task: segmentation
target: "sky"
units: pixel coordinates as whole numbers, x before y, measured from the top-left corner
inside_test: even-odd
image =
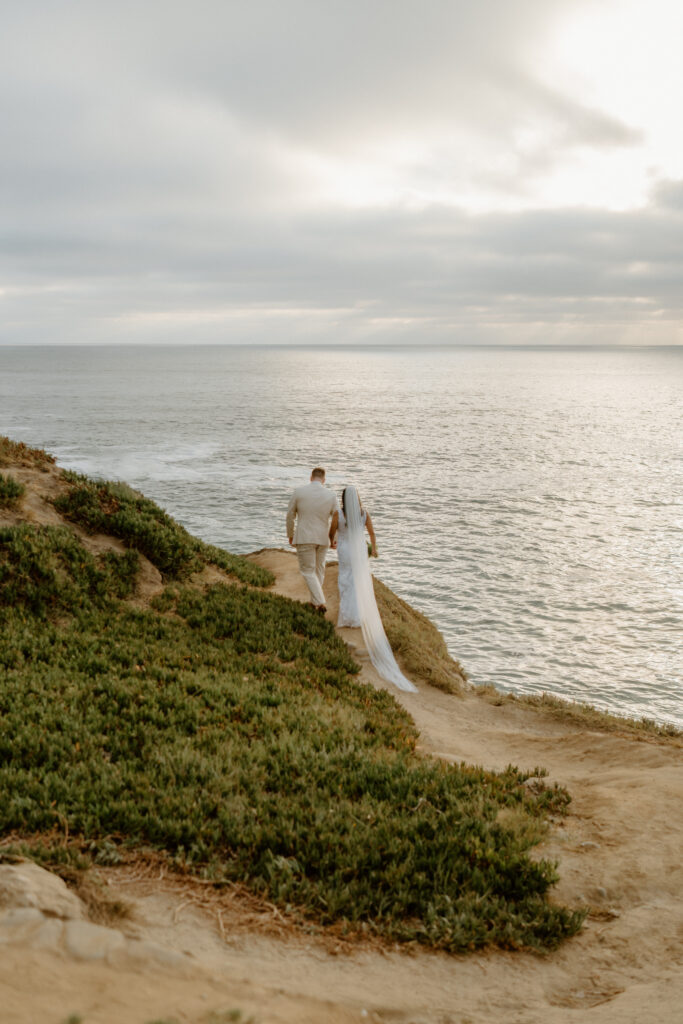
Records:
[[[0,344],[166,343],[399,344],[683,344],[683,133],[681,129],[683,6],[679,0],[211,0],[0,0]]]

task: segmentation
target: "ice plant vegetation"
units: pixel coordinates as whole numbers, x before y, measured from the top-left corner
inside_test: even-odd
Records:
[[[28,839],[68,834],[81,859],[109,861],[116,850],[161,850],[170,863],[219,885],[238,880],[300,921],[460,952],[486,946],[549,949],[579,929],[583,915],[549,900],[556,866],[528,854],[543,833],[546,814],[561,814],[570,799],[560,787],[525,786],[526,774],[511,766],[499,774],[464,764],[452,765],[418,755],[413,721],[389,693],[360,684],[357,666],[329,623],[305,606],[268,592],[271,576],[247,561],[197,542],[151,502],[122,486],[71,477],[55,504],[63,516],[85,528],[117,537],[127,547],[123,553],[90,554],[71,526],[12,525],[0,531],[0,834]],[[156,565],[165,580],[164,590],[146,607],[133,603],[141,553]],[[200,584],[193,574],[209,563],[223,568],[232,578],[214,585]]]
[[[25,492],[25,488],[23,484],[10,477],[0,474],[0,508],[5,507],[14,507]]]

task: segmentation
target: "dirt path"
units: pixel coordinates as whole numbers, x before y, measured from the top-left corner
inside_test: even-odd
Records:
[[[678,1024],[683,1002],[683,754],[680,747],[585,729],[515,705],[494,706],[471,694],[459,699],[416,682],[419,694],[394,694],[411,712],[420,730],[422,750],[443,758],[501,768],[512,762],[525,769],[540,765],[570,790],[573,800],[568,819],[556,823],[540,854],[558,859],[561,878],[556,897],[573,905],[589,905],[592,911],[581,934],[550,956],[493,952],[458,958],[424,952],[337,951],[318,939],[265,928],[236,911],[224,918],[190,900],[171,881],[142,879],[133,872],[110,871],[111,888],[134,903],[134,914],[127,930],[190,955],[185,970],[77,963],[34,949],[6,949],[0,959],[0,1021],[4,1024],[64,1021],[70,1013],[81,1013],[84,1024],[144,1024],[152,1020],[221,1024],[233,1009],[261,1024],[343,1024],[366,1021],[408,1024],[558,1024],[571,1021],[604,1024]],[[295,598],[306,599],[293,554],[268,550],[253,557],[277,573],[276,591]],[[343,630],[344,639],[356,646],[368,684],[383,686],[365,659],[359,630]],[[331,567],[326,584],[329,618],[336,616],[335,573]]]

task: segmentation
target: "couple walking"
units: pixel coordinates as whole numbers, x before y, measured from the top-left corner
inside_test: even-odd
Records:
[[[362,509],[355,486],[343,489],[341,508],[333,492],[325,486],[325,470],[317,466],[312,472],[309,484],[296,488],[289,502],[286,521],[289,543],[296,546],[300,570],[309,589],[314,607],[324,614],[326,610],[323,586],[328,546],[337,547],[339,566],[339,609],[338,626],[360,626],[369,657],[379,674],[402,690],[416,691],[416,687],[403,675],[397,665],[384,631],[375,598],[365,538],[366,528],[370,537],[372,555],[377,555],[376,541],[370,516]]]

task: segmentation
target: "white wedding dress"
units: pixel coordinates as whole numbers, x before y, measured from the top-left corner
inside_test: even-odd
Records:
[[[361,623],[355,591],[349,544],[349,536],[348,529],[342,507],[338,513],[337,543],[338,565],[339,611],[337,623],[337,627],[360,627]],[[367,514],[363,510],[362,515],[362,527],[366,528]]]
[[[347,487],[345,493],[346,516],[341,508],[338,515],[337,548],[339,564],[339,590],[340,602],[338,626],[360,626],[370,660],[380,676],[403,691],[417,692],[417,688],[404,676],[397,664],[385,633],[376,603],[365,537],[366,514],[362,512],[355,487]]]

